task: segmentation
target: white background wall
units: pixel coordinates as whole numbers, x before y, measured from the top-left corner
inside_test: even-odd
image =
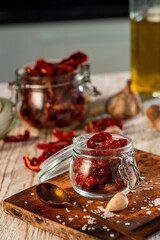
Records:
[[[70,54],[79,50],[83,51],[88,54],[91,67],[91,73],[117,72],[120,71],[129,71],[130,60],[129,41],[129,20],[125,19],[117,19],[115,20],[101,20],[65,22],[51,23],[16,25],[5,25],[0,26],[0,82],[5,82],[14,80],[14,70],[18,67],[30,61],[34,61],[38,58],[41,57],[45,59],[50,58],[63,58],[69,56]]]

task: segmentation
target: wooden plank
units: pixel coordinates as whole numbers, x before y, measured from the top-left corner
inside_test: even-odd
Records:
[[[54,208],[46,205],[39,200],[36,194],[35,186],[23,191],[6,199],[3,206],[6,213],[18,218],[35,226],[50,232],[65,239],[105,239],[110,237],[111,231],[107,232],[100,223],[92,224],[88,224],[85,212],[81,212],[74,208],[65,206],[64,207]],[[128,193],[129,205],[127,209],[116,214],[110,221],[117,222],[118,219],[120,225],[131,231],[135,231],[143,236],[147,236],[153,232],[160,229],[160,212],[159,210],[160,206],[155,206],[152,202],[159,196],[160,188],[160,163],[160,156],[145,152],[136,150],[136,160],[139,168],[147,183],[145,186],[139,188],[134,192]],[[86,207],[90,210],[97,210],[99,206],[105,208],[108,201],[98,201],[88,202],[90,199],[85,198],[76,193],[70,185],[68,172],[49,181],[64,188],[68,192],[71,197],[71,201],[76,202]],[[114,240],[121,235],[113,233],[115,234]],[[85,228],[85,224],[87,224],[86,230]],[[146,212],[150,213],[151,210],[151,214],[147,214]],[[150,190],[143,190],[148,189]]]

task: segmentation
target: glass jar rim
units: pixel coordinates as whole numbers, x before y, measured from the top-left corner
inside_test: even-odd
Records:
[[[25,88],[27,84],[28,88],[30,86],[35,87],[35,88],[44,86],[45,88],[52,87],[60,87],[66,85],[68,85],[72,83],[79,82],[83,81],[83,76],[76,79],[76,78],[70,81],[64,81],[66,80],[59,82],[61,83],[55,83],[48,85],[45,86],[44,81],[43,84],[39,83],[38,84],[34,84],[35,81],[41,82],[42,80],[47,79],[61,79],[65,78],[64,79],[69,76],[76,76],[76,75],[81,73],[82,66],[84,71],[84,67],[88,67],[89,70],[89,64],[85,63],[78,65],[77,69],[74,70],[74,71],[67,73],[55,76],[27,76],[24,71],[25,67],[30,66],[34,66],[35,62],[33,61],[28,63],[27,63],[23,65],[15,70],[15,74],[17,78],[22,80],[22,77],[25,77],[29,79],[29,80],[26,84],[25,81],[17,83],[20,84],[25,84]],[[47,59],[47,61],[54,62],[58,61],[58,59]]]
[[[89,154],[90,152],[94,153],[94,152],[98,153],[98,152],[102,154],[108,152],[106,153],[111,153],[116,151],[119,152],[123,151],[126,152],[130,151],[133,147],[133,140],[129,137],[119,133],[110,132],[110,133],[113,137],[113,138],[117,137],[125,139],[127,139],[128,143],[126,146],[120,148],[112,149],[93,149],[82,146],[82,143],[84,143],[91,137],[97,133],[90,133],[84,134],[74,138],[73,141],[73,149],[76,153],[81,154],[82,154],[82,151],[85,151],[85,155],[91,155]],[[105,158],[104,156],[103,158]]]

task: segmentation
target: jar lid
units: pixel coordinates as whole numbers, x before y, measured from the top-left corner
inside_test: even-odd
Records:
[[[18,119],[16,108],[14,103],[10,100],[6,98],[0,98],[0,139],[2,139],[12,130],[16,123],[17,117]]]
[[[40,165],[40,169],[41,169],[39,173],[38,174],[39,179],[40,177],[41,182],[45,181],[49,179],[57,176],[68,171],[69,170],[69,166],[72,155],[73,145],[70,145],[68,146],[56,153],[50,157],[44,162]]]

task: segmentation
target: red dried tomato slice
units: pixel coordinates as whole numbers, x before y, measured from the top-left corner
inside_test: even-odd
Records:
[[[106,119],[95,121],[91,121],[85,125],[85,132],[89,133],[100,132],[106,129],[107,127],[115,125],[121,128],[122,130],[123,125],[122,120],[118,119],[108,118],[104,118]]]
[[[27,130],[25,130],[24,134],[18,134],[17,136],[13,136],[13,135],[5,137],[3,140],[5,142],[16,142],[25,141],[29,139],[30,135],[29,131]]]
[[[103,132],[99,133],[98,133],[92,136],[87,142],[87,147],[89,148],[96,149],[94,148],[98,146],[98,144],[96,143],[105,142],[107,140],[111,139],[112,137],[113,136],[109,133]]]
[[[74,136],[74,131],[69,131],[71,132],[64,133],[57,128],[53,131],[54,136],[58,137],[56,142],[44,143],[39,143],[36,147],[43,150],[42,154],[38,157],[35,157],[31,158],[31,159],[26,156],[23,157],[24,162],[27,168],[28,168],[34,171],[38,172],[40,171],[40,167],[39,167],[41,164],[43,162],[49,157],[63,148],[71,144]]]

